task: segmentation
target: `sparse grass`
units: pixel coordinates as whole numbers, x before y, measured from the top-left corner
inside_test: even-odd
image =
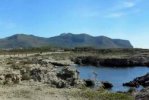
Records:
[[[68,59],[73,56],[74,56],[74,54],[69,52],[65,53],[54,53],[47,55],[56,60],[64,60]]]
[[[111,93],[105,90],[101,89],[99,91],[95,91],[87,88],[85,89],[79,89],[75,88],[69,89],[61,89],[51,88],[48,86],[41,85],[37,86],[33,84],[32,85],[34,86],[27,86],[30,85],[26,83],[23,85],[5,86],[0,85],[0,100],[1,100],[3,96],[5,99],[3,100],[54,100],[73,100],[134,100],[134,99],[131,95],[122,93]]]
[[[122,58],[127,57],[125,58],[135,56],[135,55],[149,56],[148,54],[149,52],[149,50],[141,49],[99,49],[86,51],[80,50],[80,51],[68,49],[68,51],[64,52],[53,52],[52,55],[49,51],[50,54],[47,54],[43,56],[49,56],[56,60],[63,60],[76,57],[79,56],[95,56],[101,58]],[[40,50],[38,52],[38,54],[34,52],[31,53],[35,53],[35,57],[36,55],[37,57],[42,55],[43,54],[39,54]],[[22,52],[26,53],[30,53],[31,54],[30,50],[26,50]],[[19,51],[16,52],[19,54]],[[5,53],[0,53],[0,54],[4,54]],[[48,53],[46,50],[45,52]],[[9,51],[8,54],[9,56]],[[42,52],[44,53],[44,51]],[[20,53],[21,55],[21,52]],[[12,56],[13,58],[13,55]]]
[[[129,57],[130,54],[129,53],[115,52],[104,53],[100,52],[74,52],[70,51],[72,52],[57,53],[53,53],[45,56],[48,56],[56,60],[63,60],[70,59],[80,56],[94,56],[100,58],[120,58]]]
[[[16,90],[18,91],[13,91],[14,93],[13,92],[13,97],[20,98],[31,98],[33,94],[30,90]]]
[[[96,91],[90,89],[84,90],[83,90],[79,92],[74,92],[70,94],[73,95],[75,97],[87,98],[85,99],[87,100],[134,100],[134,96],[133,98],[130,94],[118,93],[111,93],[105,90]]]

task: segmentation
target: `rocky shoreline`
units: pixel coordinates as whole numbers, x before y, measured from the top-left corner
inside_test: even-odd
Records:
[[[44,84],[47,84],[52,87],[61,88],[78,87],[85,84],[85,82],[79,78],[79,74],[76,69],[75,69],[71,67],[66,64],[64,64],[57,62],[52,62],[42,58],[42,60],[40,57],[32,56],[33,57],[25,58],[18,58],[16,57],[12,58],[8,58],[3,62],[5,66],[3,70],[1,70],[0,77],[0,83],[5,85],[6,84],[18,84],[24,81],[29,81],[40,82]],[[65,67],[60,67],[63,66]]]
[[[123,86],[134,87],[140,87],[138,86],[148,87],[149,85],[149,73],[146,74],[146,75],[139,77],[135,78],[134,80],[127,83],[124,83]]]
[[[94,84],[94,80],[86,80],[80,79],[79,74],[79,73],[76,68],[72,67],[72,66],[74,63],[69,60],[57,60],[57,61],[51,58],[51,57],[39,55],[33,55],[29,57],[7,57],[0,62],[2,65],[2,69],[0,72],[0,82],[2,85],[13,84],[19,84],[25,81],[39,82],[43,84],[47,84],[51,87],[58,88],[70,88],[77,87],[75,88],[86,87],[92,87],[96,84]],[[106,89],[112,87],[112,84],[107,82],[100,82],[103,84],[100,86]],[[91,83],[92,83],[92,85],[88,85]]]
[[[117,67],[124,67],[139,66],[149,66],[149,59],[144,57],[137,57],[133,58],[135,57],[121,58],[100,58],[93,56],[81,56],[77,57],[71,60],[73,61],[77,64],[82,65],[91,65],[99,67],[97,66],[102,66]]]
[[[39,83],[43,85],[46,85],[51,88],[62,89],[70,89],[77,88],[75,89],[86,88],[91,87],[95,85],[95,84],[94,80],[84,80],[79,78],[79,73],[76,69],[72,67],[72,65],[77,64],[82,65],[107,66],[117,67],[134,66],[147,66],[147,62],[148,62],[147,58],[136,58],[132,60],[132,58],[128,59],[124,58],[123,59],[113,58],[99,58],[92,56],[78,56],[72,59],[71,58],[69,59],[57,60],[48,55],[42,55],[38,54],[40,55],[32,55],[28,57],[10,57],[0,58],[1,69],[0,72],[0,87],[1,85],[3,86],[16,85],[30,83],[34,84]],[[113,86],[111,83],[107,82],[100,82],[101,84],[96,90],[108,89],[112,88]],[[137,92],[134,96],[136,97],[138,94]],[[128,93],[123,93],[126,94]],[[135,99],[138,100],[140,99]]]
[[[149,61],[148,57],[140,57],[138,56],[134,57],[118,58],[100,58],[93,56],[79,56],[72,60],[75,63],[79,65],[90,65],[98,67],[102,66],[115,67],[126,67],[145,66],[149,66]],[[132,81],[122,84],[124,86],[130,87],[130,90],[132,94],[135,98],[135,100],[149,100],[149,73],[146,74],[146,75],[139,77],[136,78]],[[134,89],[139,87],[141,86],[145,87],[140,91],[136,91],[136,89]],[[134,88],[132,91],[131,88]]]

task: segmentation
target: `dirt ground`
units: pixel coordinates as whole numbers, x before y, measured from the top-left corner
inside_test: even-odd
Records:
[[[49,86],[46,84],[44,84],[36,82],[37,83],[28,81],[24,81],[19,84],[7,85],[0,84],[0,100],[85,100],[78,97],[77,98],[72,96],[70,93],[79,91],[79,89],[71,88],[72,89],[67,89],[65,88],[61,89],[53,88]],[[31,56],[35,55],[36,53],[35,54],[31,54],[25,55],[27,54],[12,55],[14,54],[10,55],[0,55],[0,59],[2,63],[4,59],[11,57],[20,57],[20,58],[28,56],[28,57]],[[6,68],[4,67],[2,67],[6,64],[1,63],[0,71],[2,71]],[[47,53],[43,53],[42,55],[50,54],[53,52],[49,52]],[[54,61],[52,58],[51,61]],[[59,61],[62,62],[64,61]]]
[[[81,90],[77,89],[73,88],[74,89],[58,89],[49,87],[45,85],[39,83],[38,85],[38,83],[34,84],[28,83],[23,83],[23,84],[7,86],[1,85],[0,88],[0,100],[84,100],[83,98],[75,97],[74,97],[70,94],[74,92],[78,92]]]

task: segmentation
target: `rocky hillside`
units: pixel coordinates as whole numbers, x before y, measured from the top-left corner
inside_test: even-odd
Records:
[[[104,36],[96,36],[98,37],[91,36],[87,34],[79,34],[65,33],[58,36],[47,38],[39,37],[31,35],[19,34],[14,35],[3,39],[0,39],[0,48],[18,48],[35,47],[48,46],[63,47],[67,48],[82,47],[86,47],[103,48],[134,48],[128,40],[114,39],[109,38]]]

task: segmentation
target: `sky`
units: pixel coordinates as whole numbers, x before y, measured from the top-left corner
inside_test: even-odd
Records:
[[[70,32],[75,34],[86,33],[94,36],[98,36],[102,35],[107,36],[111,38],[117,38],[130,40],[133,46],[137,48],[149,48],[149,0],[0,0],[0,38],[2,38],[16,34],[22,33],[27,34],[32,34],[38,36],[46,37],[50,37],[58,35],[62,33],[66,33]]]

